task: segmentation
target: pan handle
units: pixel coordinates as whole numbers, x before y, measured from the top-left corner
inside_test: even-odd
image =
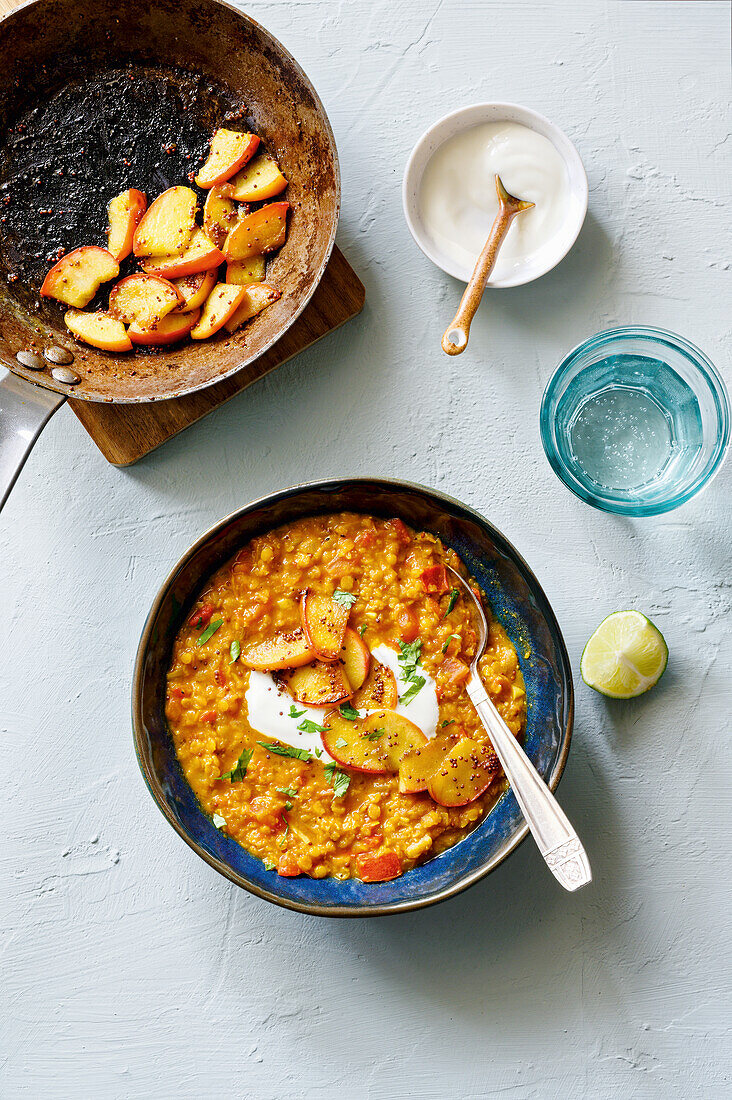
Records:
[[[53,414],[66,401],[66,395],[29,383],[6,369],[0,367],[0,510],[2,509],[13,486],[30,452],[43,428]]]

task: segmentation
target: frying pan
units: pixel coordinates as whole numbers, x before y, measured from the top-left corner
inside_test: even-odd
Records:
[[[81,400],[128,403],[174,398],[212,384],[245,367],[279,339],[305,307],[319,283],[332,250],[339,213],[340,177],[334,138],[322,104],[297,62],[263,27],[220,0],[32,0],[0,20],[0,374],[0,508],[44,423],[68,396]],[[108,199],[131,186],[147,193],[149,201],[172,184],[186,183],[205,157],[212,131],[219,125],[255,130],[280,163],[290,183],[285,196],[291,204],[286,245],[268,262],[267,278],[280,289],[282,298],[232,336],[222,333],[209,341],[115,355],[76,343],[63,326],[64,305],[38,296],[43,277],[60,254],[83,244],[105,245]],[[104,309],[109,283],[87,307]],[[121,264],[121,276],[136,268],[132,257]],[[7,10],[13,0],[0,0],[0,11]]]

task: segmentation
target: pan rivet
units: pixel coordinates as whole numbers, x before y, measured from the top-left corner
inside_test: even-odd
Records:
[[[45,365],[42,358],[37,354],[31,351],[21,350],[16,355],[16,360],[23,366],[31,370],[40,370],[44,369]]]
[[[67,366],[63,365],[62,366],[54,367],[51,372],[52,377],[57,381],[65,384],[72,385],[79,383],[82,378]]]
[[[44,356],[49,362],[60,365],[68,365],[74,361],[74,355],[67,349],[56,345],[52,345],[44,350]]]

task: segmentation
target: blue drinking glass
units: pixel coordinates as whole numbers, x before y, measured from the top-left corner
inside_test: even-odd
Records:
[[[724,383],[710,360],[690,342],[671,332],[649,327],[622,327],[601,332],[572,350],[559,365],[544,391],[540,415],[541,438],[548,460],[563,483],[582,500],[602,510],[632,516],[646,516],[667,512],[683,504],[707,484],[722,464],[730,438],[730,403]]]

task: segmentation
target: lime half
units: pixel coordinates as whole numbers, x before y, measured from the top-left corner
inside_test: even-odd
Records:
[[[614,612],[603,620],[587,643],[582,655],[580,668],[582,677],[586,684],[606,696],[625,699],[639,696],[656,684],[665,670],[668,659],[668,648],[662,634],[646,616],[635,610]]]

